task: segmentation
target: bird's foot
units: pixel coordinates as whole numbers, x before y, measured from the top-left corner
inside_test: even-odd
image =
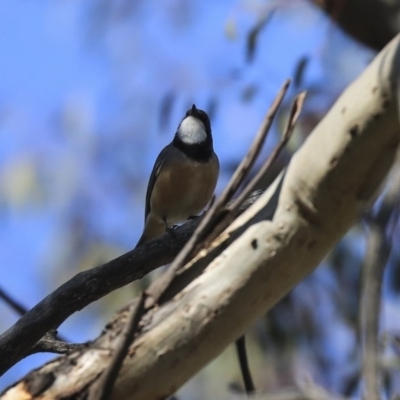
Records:
[[[176,236],[176,231],[175,233],[176,229],[180,226],[178,225],[172,225],[169,227],[167,227],[166,232],[167,233],[174,237]]]

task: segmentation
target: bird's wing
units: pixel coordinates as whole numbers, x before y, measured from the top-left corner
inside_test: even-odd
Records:
[[[145,213],[145,223],[150,211],[150,202],[151,194],[153,190],[155,183],[159,175],[161,170],[165,163],[166,159],[166,155],[169,151],[170,145],[168,145],[162,150],[156,160],[152,171],[149,180],[147,188],[146,196]]]

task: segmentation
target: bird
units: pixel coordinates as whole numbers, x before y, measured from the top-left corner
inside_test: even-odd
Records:
[[[207,206],[213,196],[219,175],[219,160],[214,150],[210,119],[205,111],[199,109],[193,104],[179,124],[172,142],[161,151],[156,160],[149,179],[146,195],[145,212],[145,220],[143,232],[136,246],[137,247],[165,233],[168,229],[197,215]]]

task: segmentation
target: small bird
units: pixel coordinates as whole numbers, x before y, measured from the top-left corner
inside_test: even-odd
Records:
[[[193,104],[192,108],[187,111],[185,116],[179,125],[172,142],[163,149],[157,158],[150,177],[146,193],[145,224],[143,233],[136,246],[139,246],[150,240],[163,234],[167,229],[192,217],[199,214],[207,205],[213,195],[219,175],[219,160],[213,149],[213,142],[209,117],[204,111],[199,109]]]

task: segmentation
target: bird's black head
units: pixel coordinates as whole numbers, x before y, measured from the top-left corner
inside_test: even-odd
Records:
[[[209,118],[206,112],[199,109],[193,104],[192,108],[187,111],[185,116],[178,127],[175,137],[173,141],[174,145],[179,148],[192,158],[201,159],[207,159],[212,155],[213,149],[213,143],[211,131],[211,126]]]
[[[178,127],[176,134],[176,139],[179,140],[188,145],[199,145],[212,143],[211,126],[209,118],[205,111],[195,108],[197,107],[193,104],[192,108],[187,111],[185,116]]]
[[[200,109],[196,108],[195,104],[193,104],[191,109],[189,109],[186,113],[185,118],[191,116],[200,120],[203,124],[205,128],[207,135],[211,135],[211,127],[210,120],[206,112]]]

